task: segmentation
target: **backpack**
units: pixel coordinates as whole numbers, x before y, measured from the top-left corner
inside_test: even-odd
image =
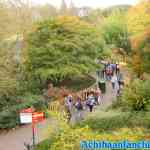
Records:
[[[83,107],[81,102],[77,102],[76,105],[75,105],[78,110],[82,110],[83,108]]]

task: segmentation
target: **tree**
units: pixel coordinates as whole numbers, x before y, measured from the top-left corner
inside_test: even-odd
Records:
[[[13,104],[11,103],[15,103],[14,102],[12,98],[16,93],[17,84],[16,75],[16,66],[14,58],[14,50],[12,49],[11,48],[12,45],[14,45],[14,43],[7,40],[2,40],[0,44],[0,76],[0,110],[4,108],[2,107],[8,107],[6,106]]]
[[[132,58],[131,62],[133,69],[137,74],[140,77],[144,72],[146,73],[150,73],[150,46],[149,42],[150,44],[150,29],[146,29],[142,34],[134,36],[131,38],[132,50]]]
[[[113,12],[110,16],[105,19],[101,29],[103,34],[103,36],[107,44],[112,45],[119,50],[121,50],[122,50],[122,48],[127,55],[130,51],[130,44],[128,32],[127,30],[126,19],[125,13],[121,13],[120,11],[117,11]],[[122,53],[121,51],[118,52]]]
[[[140,111],[141,110],[147,110],[148,106],[149,108],[150,100],[150,80],[143,81],[138,79],[136,79],[132,81],[128,87],[125,87],[124,91],[123,92],[121,98],[122,103],[123,101],[123,106],[128,106],[132,108],[132,110]]]
[[[139,77],[144,73],[150,73],[150,51],[150,44],[149,46],[150,40],[150,12],[149,14],[150,9],[150,5],[149,0],[140,0],[138,4],[130,9],[127,16],[128,24],[128,29],[131,34],[130,40],[131,39],[132,50],[132,54],[131,61],[132,67],[134,71],[138,76]]]
[[[150,27],[150,2],[146,0],[147,1],[142,1],[138,4],[130,9],[129,9],[127,17],[128,29],[129,31],[132,35],[139,34],[145,31],[145,29]]]
[[[102,53],[103,49],[103,42],[100,37],[99,33],[97,31],[93,26],[89,24],[79,20],[79,18],[75,17],[65,16],[67,17],[58,17],[54,19],[42,22],[38,25],[34,32],[29,35],[28,42],[28,63],[30,70],[33,74],[33,76],[43,81],[52,80],[53,82],[57,82],[62,80],[65,78],[72,78],[70,77],[86,74],[92,71],[96,67],[95,60]]]

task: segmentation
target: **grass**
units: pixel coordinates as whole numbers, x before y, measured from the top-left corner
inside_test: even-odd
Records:
[[[150,130],[150,120],[149,115],[150,117],[150,112],[118,112],[112,111],[108,112],[95,112],[94,114],[90,115],[89,115],[87,119],[77,124],[78,127],[83,127],[87,125],[92,129],[92,130],[97,131],[100,133],[103,132],[107,132],[117,130],[123,128],[144,128],[148,130]]]
[[[47,139],[38,144],[35,148],[35,150],[49,150],[50,145],[50,141],[51,140]]]

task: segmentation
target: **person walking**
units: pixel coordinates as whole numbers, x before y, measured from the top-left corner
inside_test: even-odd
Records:
[[[118,64],[116,64],[116,74],[119,74],[120,72],[120,65]]]
[[[112,63],[111,65],[112,69],[112,76],[116,71],[116,64]]]
[[[96,95],[97,103],[99,106],[102,102],[102,93],[100,89],[98,87],[96,90]]]
[[[118,73],[117,76],[118,83],[119,85],[119,89],[121,85],[124,85],[123,76],[123,74],[122,73]]]
[[[75,104],[75,108],[77,109],[77,117],[80,119],[82,119],[82,113],[83,107],[80,96],[79,97],[78,95],[77,100]]]
[[[112,67],[113,66],[109,65],[106,70],[106,75],[107,73],[106,79],[110,81],[112,76],[113,70],[112,71]]]
[[[69,95],[65,97],[65,106],[67,114],[68,119],[67,117],[68,121],[69,122],[72,116],[72,112],[73,102],[73,98],[71,94],[69,94]]]
[[[24,147],[25,145],[26,150],[31,150],[31,145],[28,143],[24,142]]]
[[[115,75],[113,75],[111,79],[112,87],[113,91],[115,88],[115,87],[117,80],[117,76]]]
[[[93,108],[95,104],[95,98],[93,93],[90,93],[87,99],[87,105],[89,108],[90,112],[94,111],[93,110]]]

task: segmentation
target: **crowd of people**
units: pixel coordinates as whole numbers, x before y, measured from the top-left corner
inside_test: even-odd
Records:
[[[106,62],[102,64],[104,65],[104,66],[101,72],[101,77],[106,79],[107,80],[111,80],[111,78],[114,74],[119,75],[120,73],[120,65],[118,63],[114,63]]]
[[[82,112],[83,110],[87,110],[91,112],[93,111],[94,106],[99,105],[102,103],[103,99],[102,91],[101,91],[100,87],[96,87],[95,89],[89,89],[79,92],[81,93],[75,94],[76,95],[70,93],[65,95],[64,98],[64,105],[66,110],[68,114],[68,120],[69,122],[72,116],[73,109],[75,108],[78,113],[80,118],[82,118]],[[99,74],[96,74],[112,84],[112,89],[113,91],[117,91],[117,95],[120,95],[121,92],[124,84],[123,77],[122,73],[121,73],[119,64],[110,63],[104,64],[104,68],[101,70]]]
[[[89,110],[91,112],[93,111],[93,107],[96,105],[100,105],[102,102],[102,96],[101,91],[98,87],[97,89],[91,89],[85,90],[76,95],[68,94],[64,96],[64,105],[66,110],[68,114],[68,120],[69,122],[72,116],[73,110],[75,108],[78,114],[78,117],[82,118],[82,111],[85,110]]]
[[[112,89],[117,90],[118,95],[122,89],[123,85],[124,85],[123,76],[123,75],[120,70],[120,65],[117,63],[112,63],[108,62],[106,63],[105,63],[103,68],[101,72],[101,77],[106,80],[111,82],[112,84]]]

